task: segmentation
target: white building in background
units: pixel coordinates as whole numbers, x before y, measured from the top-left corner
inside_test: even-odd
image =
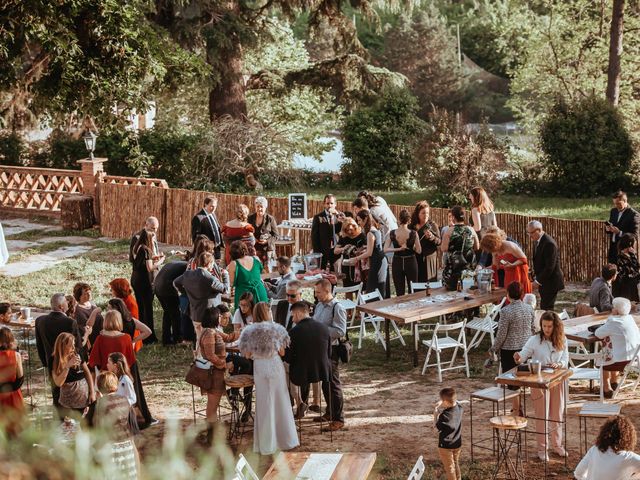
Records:
[[[136,131],[150,129],[155,125],[156,107],[156,103],[152,100],[149,104],[149,109],[143,114],[137,113],[135,109],[128,116],[129,123],[126,128],[130,130]]]

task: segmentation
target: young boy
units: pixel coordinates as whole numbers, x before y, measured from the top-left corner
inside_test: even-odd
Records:
[[[463,408],[457,401],[456,393],[454,388],[445,388],[440,391],[440,401],[435,405],[434,420],[435,426],[439,433],[438,450],[440,458],[443,464],[447,480],[462,480],[459,464],[459,458],[461,449],[462,439],[461,435]]]

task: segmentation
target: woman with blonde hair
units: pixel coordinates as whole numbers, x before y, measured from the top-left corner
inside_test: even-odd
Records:
[[[515,242],[507,240],[503,232],[498,232],[494,233],[486,233],[480,243],[480,249],[492,255],[492,268],[494,272],[495,284],[501,287],[506,287],[513,282],[519,282],[522,287],[522,296],[532,292],[532,288],[529,275],[529,270],[527,257],[520,247]]]
[[[118,378],[118,388],[116,393],[127,399],[130,405],[129,424],[130,429],[133,434],[139,433],[139,429],[134,408],[133,408],[137,401],[137,397],[133,383],[133,376],[130,370],[125,356],[119,352],[113,352],[108,357],[107,370],[115,374]]]
[[[366,239],[361,229],[354,219],[350,217],[345,217],[342,221],[342,225],[338,242],[334,249],[335,256],[342,256],[343,262],[361,253],[365,245]],[[361,282],[367,283],[363,275],[363,271],[356,265],[349,265],[342,263],[342,272],[345,276],[343,280],[343,286],[348,287],[356,285]]]
[[[480,238],[482,238],[486,232],[487,228],[497,225],[494,208],[494,204],[493,204],[484,188],[480,187],[474,187],[470,192],[469,197],[471,204],[471,218],[474,229]]]
[[[264,455],[270,455],[279,450],[288,450],[298,446],[299,442],[291,406],[284,367],[281,358],[290,342],[289,335],[283,326],[272,321],[269,305],[263,301],[254,306],[254,323],[244,328],[240,337],[239,348],[244,356],[253,360],[253,374],[256,391],[256,411],[253,436],[254,451]]]
[[[229,221],[222,227],[223,239],[225,246],[225,261],[227,266],[232,261],[230,249],[231,244],[235,241],[241,240],[247,247],[249,253],[252,257],[256,255],[255,244],[254,227],[248,222],[249,210],[247,206],[243,204],[238,204],[235,211],[235,218]]]
[[[564,458],[567,454],[562,444],[562,427],[565,399],[565,383],[561,382],[546,391],[536,388],[531,388],[531,399],[535,410],[537,435],[538,455],[541,460],[548,461],[548,457],[546,449],[549,444],[545,437],[545,432],[550,432],[552,450],[559,456]],[[565,337],[563,324],[558,314],[552,311],[547,311],[540,318],[540,332],[530,337],[520,352],[514,353],[514,360],[518,363],[524,363],[529,359],[536,360],[546,367],[553,368],[567,368],[569,359],[567,341]],[[552,422],[545,425],[548,420]]]
[[[410,288],[412,282],[417,282],[418,278],[418,266],[416,255],[421,254],[421,245],[416,231],[409,228],[409,224],[411,216],[408,210],[402,209],[399,215],[399,226],[390,232],[385,244],[384,253],[393,253],[392,266],[392,276],[397,296],[401,296],[405,294],[405,288]]]
[[[74,335],[64,332],[59,334],[55,342],[53,352],[53,360],[52,377],[54,384],[60,388],[59,402],[62,407],[76,411],[82,414],[87,407],[96,400],[92,378],[87,364],[77,352]]]

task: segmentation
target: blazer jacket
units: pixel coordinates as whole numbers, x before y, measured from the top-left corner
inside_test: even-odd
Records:
[[[323,253],[324,256],[333,256],[334,242],[334,232],[337,239],[342,227],[342,223],[338,220],[336,214],[332,214],[330,219],[324,209],[323,211],[315,215],[312,220],[311,237],[313,251],[317,253]],[[326,260],[324,257],[323,262]]]
[[[224,276],[222,281],[207,271],[201,268],[197,268],[193,270],[188,270],[182,275],[175,279],[173,283],[176,288],[181,292],[186,293],[189,301],[190,315],[191,320],[195,322],[200,322],[207,308],[216,306],[221,303],[221,294],[229,292],[229,279],[228,275]]]
[[[557,245],[554,239],[545,232],[538,242],[537,248],[534,249],[533,258],[534,278],[540,285],[541,291],[556,292],[564,289],[563,273],[561,271]]]
[[[36,344],[39,358],[43,366],[47,367],[50,372],[53,367],[52,358],[55,341],[60,333],[71,333],[76,338],[76,350],[79,352],[82,348],[82,341],[77,321],[58,311],[52,311],[51,313],[38,317],[35,322],[35,330]]]
[[[288,301],[282,300],[277,304],[274,318],[275,322],[286,328],[288,332],[292,329],[295,325],[288,314],[290,305]]]
[[[621,234],[617,234],[616,238],[619,239],[620,235],[626,233],[631,233],[636,237],[636,241],[640,239],[640,213],[628,206],[622,213],[618,222],[619,211],[615,208],[611,209],[609,218],[609,222],[614,226],[621,230]],[[611,231],[606,233],[612,235]]]
[[[289,331],[291,343],[286,352],[285,359],[289,364],[289,374],[291,382],[296,385],[300,386],[321,381],[328,381],[331,375],[331,365],[330,361],[331,349],[331,340],[328,327],[321,323],[310,318],[304,318]]]

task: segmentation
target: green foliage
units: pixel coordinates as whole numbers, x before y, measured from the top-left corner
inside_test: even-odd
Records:
[[[147,157],[149,162],[147,168],[149,177],[165,179],[171,186],[182,186],[186,178],[190,176],[189,165],[191,155],[200,140],[200,136],[197,132],[183,131],[176,128],[159,125],[152,129],[140,132],[138,139],[140,149]]]
[[[428,112],[434,105],[450,109],[459,109],[464,92],[465,83],[464,74],[458,63],[456,42],[448,30],[444,19],[433,5],[430,9],[418,11],[414,16],[402,16],[395,26],[386,31],[384,37],[384,52],[381,59],[386,68],[403,74],[408,78],[410,89],[418,99],[421,109],[421,117],[426,118]]]
[[[542,16],[535,22],[522,56],[526,61],[517,65],[512,74],[510,106],[527,127],[536,127],[551,109],[557,97],[561,97],[571,104],[591,95],[604,95],[606,90],[609,41],[609,27],[611,20],[611,9],[609,4],[587,0],[574,0],[570,2],[548,2],[546,15]],[[619,108],[626,119],[634,122],[640,112],[640,98],[637,92],[637,86],[640,79],[640,69],[637,62],[640,57],[640,36],[629,33],[624,36],[624,52],[621,59],[622,73]],[[640,11],[635,8],[626,8],[624,32],[633,32],[640,28]]]
[[[63,115],[75,112],[100,118],[103,125],[119,118],[114,115],[114,105],[123,110],[134,108],[144,110],[151,91],[164,83],[178,82],[200,66],[196,60],[172,43],[161,29],[149,23],[146,16],[150,4],[144,0],[121,1],[115,0],[64,0],[53,2],[46,0],[25,0],[5,3],[0,12],[0,29],[3,33],[4,46],[0,50],[0,89],[10,93],[2,104],[1,114],[8,118],[6,124],[16,128],[25,128],[25,109],[42,117]]]
[[[22,137],[13,132],[5,132],[0,132],[0,163],[6,165],[23,166],[22,160],[26,147]]]
[[[495,190],[498,184],[498,173],[506,164],[505,158],[506,154],[504,145],[500,143],[486,125],[483,125],[478,133],[472,134],[466,131],[455,114],[436,108],[430,118],[431,131],[422,144],[417,161],[417,178],[420,185],[436,189],[431,201],[434,206],[449,207],[456,204],[465,204],[470,190],[477,185],[481,185],[490,192]]]
[[[570,104],[562,100],[557,102],[541,125],[540,132],[540,143],[545,156],[546,164],[555,186],[567,194],[578,196],[590,196],[609,193],[619,188],[625,188],[630,185],[634,167],[632,160],[634,153],[631,139],[619,112],[604,99],[592,96]]]
[[[357,185],[362,188],[395,188],[407,185],[409,180],[408,174],[413,168],[414,153],[420,137],[424,133],[426,125],[417,115],[418,107],[416,98],[406,89],[386,89],[371,106],[360,108],[345,120],[343,131],[343,155],[346,161],[342,166],[343,179],[348,184]]]

